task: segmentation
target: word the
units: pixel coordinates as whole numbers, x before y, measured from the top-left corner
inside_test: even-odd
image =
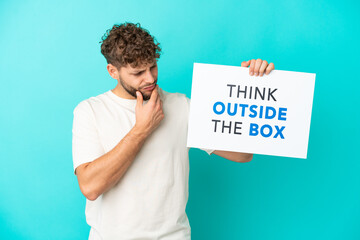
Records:
[[[240,129],[241,131],[241,126],[242,122],[236,122],[235,121],[233,125],[232,123],[234,122],[231,121],[230,120],[228,124],[224,121],[213,119],[211,121],[215,123],[214,128],[214,132],[216,132],[221,129],[221,132],[224,133],[226,129],[229,134],[232,133],[232,129],[234,134],[241,134]],[[220,125],[220,129],[216,127],[219,122],[222,122],[218,125]]]

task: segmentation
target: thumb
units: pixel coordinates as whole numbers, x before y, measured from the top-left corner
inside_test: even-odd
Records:
[[[249,61],[244,61],[241,63],[241,67],[248,67],[250,65],[250,61],[252,60],[247,60]]]
[[[136,91],[137,99],[136,107],[138,108],[139,107],[143,106],[143,97],[140,91]]]

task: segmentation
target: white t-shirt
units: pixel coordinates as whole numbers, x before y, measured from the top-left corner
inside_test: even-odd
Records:
[[[91,227],[89,239],[93,240],[146,239],[173,239],[182,240],[191,238],[191,230],[185,210],[188,199],[189,160],[188,155],[189,148],[186,147],[189,107],[190,100],[183,94],[166,92],[159,88],[159,93],[163,103],[164,118],[157,129],[150,135],[123,177],[113,188],[101,195],[94,201],[86,200],[86,221]],[[81,164],[92,161],[113,149],[135,124],[135,113],[136,99],[126,99],[118,97],[110,90],[102,94],[85,100],[79,103],[74,110],[73,130],[73,164],[74,170]],[[209,155],[213,150],[204,149]]]

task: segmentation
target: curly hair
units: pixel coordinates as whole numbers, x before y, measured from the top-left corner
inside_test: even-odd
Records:
[[[139,23],[136,24],[127,22],[119,25],[115,24],[111,29],[108,29],[101,39],[101,52],[104,56],[108,64],[111,64],[118,68],[125,66],[128,64],[134,68],[147,64],[151,64],[156,60],[160,58],[161,50],[160,45],[153,36],[150,35],[149,31],[141,27]]]

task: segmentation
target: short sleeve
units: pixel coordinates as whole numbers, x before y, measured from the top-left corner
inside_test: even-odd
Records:
[[[85,101],[81,101],[75,108],[73,112],[72,144],[73,168],[75,174],[75,169],[80,165],[87,162],[91,162],[106,153],[100,141],[98,132],[96,126],[95,121],[94,114],[91,107],[89,103]]]
[[[206,152],[210,155],[212,154],[214,150],[210,149],[198,148]]]
[[[198,148],[204,151],[209,155],[210,155],[216,150],[202,148]],[[190,109],[190,104],[191,100],[187,97],[186,97],[188,108],[189,111]]]

